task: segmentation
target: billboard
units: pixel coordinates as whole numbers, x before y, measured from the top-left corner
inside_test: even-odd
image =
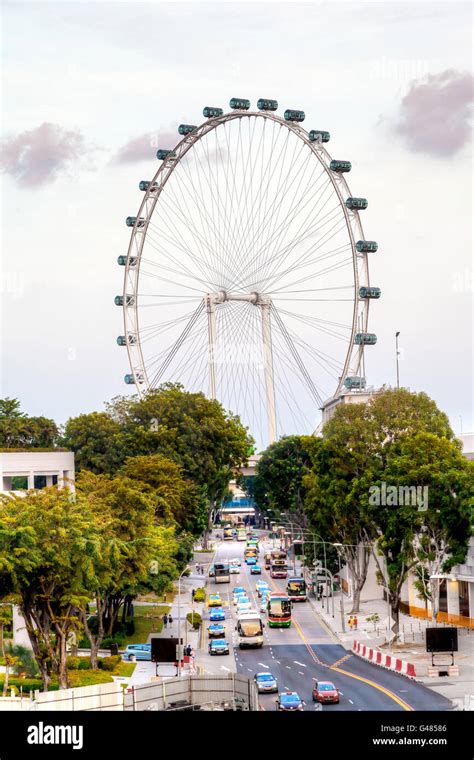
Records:
[[[159,663],[173,663],[177,661],[178,657],[177,649],[178,645],[178,638],[176,637],[167,638],[157,637],[151,637],[151,656],[152,662]],[[182,646],[183,641],[181,637],[180,642]]]
[[[426,628],[426,652],[451,652],[458,651],[458,635],[457,628],[453,627],[437,628]]]

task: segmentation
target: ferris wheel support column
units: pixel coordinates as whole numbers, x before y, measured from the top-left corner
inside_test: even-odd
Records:
[[[216,366],[215,362],[216,338],[217,333],[216,326],[216,306],[215,299],[212,294],[208,294],[205,298],[206,307],[208,318],[208,357],[209,379],[209,397],[212,399],[216,399],[217,395],[216,384]]]
[[[276,440],[276,415],[275,396],[273,366],[273,357],[271,331],[270,313],[271,301],[269,298],[259,298],[259,304],[262,314],[262,330],[264,369],[267,408],[268,434],[270,444]]]

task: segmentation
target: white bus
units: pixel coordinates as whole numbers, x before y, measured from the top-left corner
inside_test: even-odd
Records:
[[[238,614],[236,628],[237,632],[238,644],[240,648],[249,647],[263,647],[263,627],[264,625],[258,612],[254,610],[249,610]]]

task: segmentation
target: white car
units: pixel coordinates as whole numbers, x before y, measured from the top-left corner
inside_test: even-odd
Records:
[[[237,607],[237,614],[247,611],[251,610],[252,605],[251,604],[250,600],[246,597],[242,597],[238,600]]]
[[[232,574],[239,574],[240,572],[240,568],[239,566],[234,564],[230,564],[229,567],[229,573]]]
[[[265,613],[267,610],[268,596],[262,596],[260,602],[260,611],[261,613]]]
[[[256,588],[258,596],[261,597],[264,592],[268,593],[269,587],[268,583],[264,581],[258,581],[256,584]]]
[[[229,564],[231,565],[235,565],[239,567],[241,566],[241,560],[238,558],[234,558],[232,559],[231,559]]]
[[[233,599],[233,603],[235,607],[242,598],[247,598],[247,596],[245,592],[239,592],[239,593],[234,595]]]

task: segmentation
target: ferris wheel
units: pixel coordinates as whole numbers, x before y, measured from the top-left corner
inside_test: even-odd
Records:
[[[377,243],[365,239],[359,213],[368,207],[367,199],[351,195],[346,178],[352,163],[331,157],[326,147],[331,135],[325,130],[303,129],[304,111],[288,109],[279,117],[277,101],[261,98],[253,111],[247,99],[231,98],[229,113],[217,107],[204,107],[201,125],[180,124],[178,144],[158,149],[159,167],[152,179],[138,183],[144,195],[137,214],[125,220],[132,232],[127,255],[119,256],[118,263],[125,268],[123,293],[114,302],[123,308],[124,334],[117,338],[118,344],[127,348],[131,371],[124,380],[143,394],[165,382],[181,382],[187,390],[202,391],[239,416],[262,447],[283,434],[313,432],[320,408],[344,389],[356,392],[366,388],[364,346],[376,344],[376,335],[367,331],[370,300],[380,298],[380,288],[370,286],[368,257],[377,250]]]

